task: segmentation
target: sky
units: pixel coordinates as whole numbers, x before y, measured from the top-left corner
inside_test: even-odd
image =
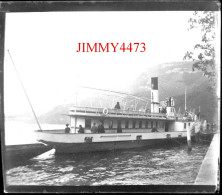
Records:
[[[4,80],[4,95],[5,115],[16,115],[31,112],[29,105],[7,51],[9,50],[31,102],[38,116],[48,111],[57,105],[65,103],[74,102],[77,85],[106,89],[117,91],[126,92],[133,82],[142,72],[159,64],[176,61],[182,61],[185,52],[193,49],[194,45],[200,38],[200,34],[195,31],[188,31],[188,20],[192,15],[193,11],[160,11],[130,12],[60,12],[6,13],[5,45]],[[108,43],[120,44],[125,43],[146,43],[146,52],[123,52],[120,50],[108,53],[82,52],[77,53],[78,44],[83,42],[92,44],[97,43],[105,44]],[[89,91],[88,97],[93,92]]]

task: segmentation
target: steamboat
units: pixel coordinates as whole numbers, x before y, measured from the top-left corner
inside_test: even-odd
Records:
[[[108,108],[78,107],[77,106],[70,108],[69,113],[66,115],[70,117],[70,130],[68,133],[64,130],[40,130],[36,131],[38,141],[48,145],[54,147],[57,153],[74,153],[91,152],[124,149],[143,147],[151,147],[157,145],[164,147],[166,143],[178,142],[181,143],[191,138],[194,134],[196,116],[192,113],[187,113],[183,115],[176,113],[174,105],[174,100],[171,96],[164,101],[159,102],[158,87],[158,78],[154,76],[151,80],[151,107],[150,111],[144,110],[143,111],[126,109],[114,108],[116,109]],[[92,131],[93,126],[99,129],[102,125],[103,132],[99,131],[98,132]]]

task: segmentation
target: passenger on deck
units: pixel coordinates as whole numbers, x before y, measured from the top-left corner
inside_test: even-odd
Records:
[[[149,109],[148,108],[146,109],[145,110],[146,113],[150,113]]]
[[[80,125],[79,124],[79,129],[78,133],[84,133],[84,128]]]
[[[97,128],[96,123],[93,123],[93,125],[91,129],[91,133],[97,133],[98,129]]]
[[[119,102],[118,101],[114,108],[117,109],[121,109],[120,106]]]
[[[166,108],[162,108],[160,112],[161,113],[166,113]]]
[[[98,127],[98,133],[105,133],[105,130],[103,124],[102,123],[102,121]]]
[[[70,133],[70,131],[69,124],[66,124],[65,133]]]
[[[166,115],[167,111],[166,108],[163,108],[163,113],[165,113]]]

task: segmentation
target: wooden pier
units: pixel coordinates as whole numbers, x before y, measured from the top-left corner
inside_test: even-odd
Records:
[[[218,188],[217,186],[219,185],[219,170],[220,156],[219,158],[220,150],[220,133],[216,133],[218,134],[215,134],[212,140],[208,150],[200,168],[198,175],[195,181],[195,185],[208,185],[215,186],[215,190],[219,189]]]

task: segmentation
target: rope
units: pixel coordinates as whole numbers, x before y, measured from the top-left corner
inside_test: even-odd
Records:
[[[133,97],[140,100],[145,101],[145,102],[150,101],[150,99],[137,96],[134,95],[121,92],[117,92],[115,91],[102,89],[90,87],[83,86],[79,86],[79,87],[84,88],[96,90],[105,91],[115,93],[121,94]]]
[[[36,115],[31,103],[27,94],[24,86],[23,85],[22,81],[21,80],[18,72],[15,65],[11,55],[8,49],[8,53],[9,55],[11,60],[16,72],[22,87],[26,96],[30,106],[35,118],[37,123],[40,130],[42,131],[41,127],[39,123]]]

